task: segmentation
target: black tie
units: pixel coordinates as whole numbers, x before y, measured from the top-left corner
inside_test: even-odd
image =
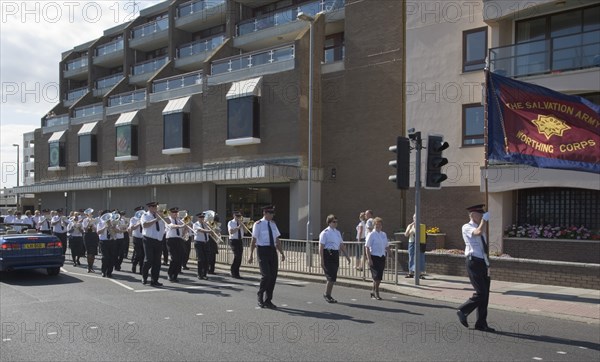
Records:
[[[48,220],[46,220],[47,224],[47,228],[50,229],[50,224]]]
[[[110,233],[107,229],[107,239],[108,239],[112,238],[110,237]]]
[[[242,239],[241,230],[242,229],[238,229],[238,239],[240,240]],[[238,223],[237,221],[237,226],[240,227],[239,221]]]
[[[268,227],[269,237],[270,242],[270,246],[273,247],[275,246],[274,239],[272,231],[270,224],[270,222],[267,223]]]
[[[177,236],[180,236],[180,232],[178,228],[177,227],[176,232]],[[175,221],[175,225],[178,225],[178,221],[176,219]]]
[[[155,224],[156,226],[156,230],[159,231],[160,231],[160,226],[159,228],[158,220]],[[154,213],[153,215],[156,220],[157,216],[156,213],[155,215]]]
[[[479,235],[481,236],[483,246],[485,255],[488,256],[489,254],[489,247],[483,235],[484,234]]]
[[[141,234],[143,231],[143,229],[141,224],[140,222],[139,231]]]
[[[61,230],[62,231],[64,231],[64,228],[62,224],[62,220],[61,222],[61,226],[60,224]]]

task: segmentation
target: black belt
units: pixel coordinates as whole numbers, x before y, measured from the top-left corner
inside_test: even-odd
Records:
[[[485,263],[485,259],[473,256],[474,255],[469,255],[466,257],[470,260],[478,261],[483,262]]]

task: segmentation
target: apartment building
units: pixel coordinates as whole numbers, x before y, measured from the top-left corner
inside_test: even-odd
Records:
[[[484,114],[483,89],[485,85],[484,68],[489,55],[490,71],[569,94],[580,95],[600,105],[600,1],[485,1],[476,2],[457,2],[423,1],[407,3],[406,16],[407,91],[406,95],[407,129],[414,127],[425,135],[429,133],[443,134],[451,147],[443,153],[450,161],[445,170],[449,177],[441,190],[425,190],[422,197],[424,208],[423,218],[425,223],[438,225],[444,231],[453,230],[455,234],[468,217],[465,207],[485,201],[486,181],[484,139]],[[600,228],[600,176],[594,173],[547,169],[511,164],[490,164],[487,173],[488,209],[491,213],[490,236],[493,251],[503,251],[503,230],[512,224],[549,224],[555,226],[583,226],[596,230]],[[461,247],[458,235],[451,239],[451,247]],[[572,247],[564,253],[577,253],[578,248]]]
[[[102,36],[65,51],[58,65],[61,102],[41,118],[41,127],[34,132],[34,182],[20,188],[19,192],[33,194],[38,208],[97,209],[132,209],[151,200],[195,212],[212,209],[226,219],[234,209],[255,220],[261,217],[261,206],[276,204],[276,221],[285,237],[302,239],[317,236],[330,212],[338,215],[346,240],[353,239],[359,211],[369,208],[386,220],[385,229],[390,233],[405,226],[402,205],[405,196],[389,182],[388,147],[403,132],[402,1],[317,0],[178,0],[166,1],[145,9],[133,21],[105,30]],[[310,207],[310,230],[306,225]]]

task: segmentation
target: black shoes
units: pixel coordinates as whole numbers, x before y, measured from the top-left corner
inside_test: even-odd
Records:
[[[183,265],[182,270],[188,270],[190,269],[186,266],[184,266]]]
[[[157,281],[152,281],[151,280],[150,285],[155,287],[159,287],[163,286],[163,284]]]
[[[496,330],[495,329],[490,327],[487,325],[483,326],[475,326],[475,329],[480,331],[494,333],[492,332],[496,332]]]
[[[406,275],[405,278],[414,278],[414,274],[410,273]]]
[[[169,275],[168,280],[172,282],[178,282],[178,281],[177,277],[173,275]]]
[[[266,306],[264,302],[260,301],[258,301],[257,304],[260,308],[265,308]]]
[[[329,303],[337,303],[337,300],[336,300],[329,295],[325,294],[323,294],[324,299]]]
[[[131,268],[132,273],[134,273],[135,275],[136,271],[136,265],[132,265],[132,270]]]
[[[382,300],[382,298],[378,295],[376,295],[373,293],[370,294],[371,299]]]
[[[142,282],[144,285],[147,285],[148,283],[147,279],[143,279]]]
[[[267,302],[263,303],[264,307],[271,309],[277,309],[277,306],[275,305],[270,301],[265,301]]]
[[[458,310],[457,313],[458,318],[460,323],[465,327],[468,328],[467,316],[460,310]]]

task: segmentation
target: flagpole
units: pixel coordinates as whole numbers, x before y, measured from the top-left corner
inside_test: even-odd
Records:
[[[484,98],[484,180],[485,202],[486,207],[489,212],[489,204],[488,181],[488,168],[489,164],[488,157],[488,141],[489,143],[488,134],[488,105],[489,101],[488,94],[488,83],[490,68],[490,51],[486,60],[486,64],[484,70],[485,79],[484,88],[485,93]],[[489,229],[489,221],[486,225],[486,233],[488,246],[487,251],[487,260],[489,260],[489,247],[491,242],[490,238]]]

